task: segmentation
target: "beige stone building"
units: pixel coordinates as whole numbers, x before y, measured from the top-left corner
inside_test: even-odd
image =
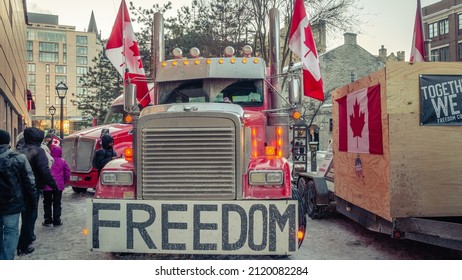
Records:
[[[26,31],[27,17],[27,9],[25,1],[21,0],[5,0],[0,2],[0,128],[9,132],[12,137],[12,143],[15,143],[17,134],[23,130],[25,124],[31,124],[31,118],[27,106],[27,66],[25,54]]]
[[[91,14],[90,23],[87,31],[77,31],[74,26],[59,25],[58,16],[46,14],[28,13],[29,25],[27,29],[27,39],[25,43],[28,75],[28,87],[32,94],[36,107],[35,112],[32,116],[33,125],[44,130],[51,129],[51,115],[49,110],[52,105],[56,108],[53,128],[60,130],[60,108],[61,102],[55,90],[56,85],[60,82],[66,83],[68,89],[67,94],[63,101],[63,127],[65,135],[81,129],[81,113],[77,107],[77,95],[87,93],[87,88],[83,87],[81,78],[94,65],[93,60],[103,48],[97,30],[93,14]]]

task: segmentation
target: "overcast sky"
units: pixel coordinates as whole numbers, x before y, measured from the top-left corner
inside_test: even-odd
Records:
[[[374,55],[378,55],[378,51],[382,44],[387,49],[388,53],[400,51],[405,51],[407,61],[409,59],[417,0],[358,0],[358,5],[364,7],[362,19],[363,25],[359,30],[349,30],[349,32],[360,33],[357,38],[358,44]],[[107,38],[112,28],[121,0],[27,0],[28,11],[52,14],[59,16],[59,24],[75,26],[77,30],[83,31],[87,28],[92,9],[94,11],[96,22],[98,27],[101,31],[103,38]],[[163,4],[168,2],[168,0],[132,0],[136,7],[149,8],[156,3]],[[343,35],[339,34],[337,38],[329,41],[328,50],[343,44]],[[190,0],[172,1],[175,10],[180,7],[190,3]],[[421,0],[422,7],[438,2],[438,0]],[[137,31],[137,25],[133,26]],[[126,0],[128,5],[129,0]]]

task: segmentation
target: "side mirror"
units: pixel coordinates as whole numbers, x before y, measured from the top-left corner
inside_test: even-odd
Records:
[[[134,84],[128,83],[126,87],[125,86],[124,99],[124,110],[129,113],[131,113],[137,108],[136,93],[136,85]]]
[[[288,85],[289,102],[293,105],[297,105],[301,104],[301,86],[300,79],[297,77],[293,77],[289,80]]]

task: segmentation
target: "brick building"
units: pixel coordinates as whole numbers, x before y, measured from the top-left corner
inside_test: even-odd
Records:
[[[462,61],[462,0],[443,0],[433,4],[422,8],[422,13],[424,29],[424,36],[427,40],[427,53],[426,55],[429,61]]]

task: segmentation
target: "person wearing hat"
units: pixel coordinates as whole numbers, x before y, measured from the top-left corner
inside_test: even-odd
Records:
[[[35,178],[29,162],[25,156],[10,149],[10,134],[6,131],[0,129],[0,260],[13,260],[15,256],[15,251],[17,247],[19,238],[19,227],[20,213],[24,211],[26,203],[36,203],[38,194],[35,185]],[[30,254],[33,250],[33,247],[29,252]]]

